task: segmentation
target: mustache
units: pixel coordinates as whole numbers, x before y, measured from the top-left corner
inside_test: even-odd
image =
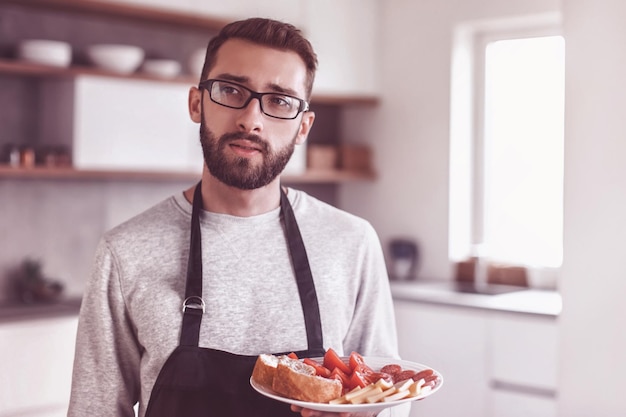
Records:
[[[220,147],[225,146],[229,142],[235,140],[246,140],[251,142],[261,147],[264,152],[269,152],[269,144],[263,139],[259,136],[254,134],[246,133],[234,132],[223,134],[220,138],[218,144]]]

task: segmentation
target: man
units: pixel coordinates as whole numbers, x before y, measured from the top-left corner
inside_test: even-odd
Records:
[[[252,416],[326,415],[267,399],[251,389],[249,379],[257,354],[295,352],[300,356],[322,356],[329,346],[345,356],[354,350],[366,355],[397,357],[395,323],[382,250],[373,228],[365,221],[330,206],[296,189],[281,187],[280,176],[296,145],[303,145],[316,117],[308,105],[317,63],[312,47],[294,26],[270,20],[257,18],[229,24],[209,44],[200,84],[189,91],[189,117],[198,124],[205,163],[201,182],[179,195],[175,195],[105,234],[97,250],[93,275],[88,284],[81,309],[69,416],[132,416],[134,403],[139,403],[139,417]]]

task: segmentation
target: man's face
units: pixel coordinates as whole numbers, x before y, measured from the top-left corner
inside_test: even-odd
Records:
[[[190,108],[192,119],[201,123],[200,133],[205,162],[211,175],[227,185],[246,190],[260,188],[272,182],[282,171],[289,160],[296,145],[304,142],[314,119],[313,112],[302,113],[292,120],[277,119],[267,116],[261,111],[259,100],[253,99],[244,109],[232,109],[212,102],[206,90],[191,90],[190,97]],[[232,81],[258,92],[278,92],[305,99],[306,69],[304,63],[296,53],[274,49],[237,39],[230,39],[218,51],[216,63],[209,73],[207,78]]]

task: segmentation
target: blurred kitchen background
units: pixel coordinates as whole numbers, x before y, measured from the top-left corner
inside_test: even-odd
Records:
[[[626,143],[625,84],[626,62],[626,4],[618,0],[272,0],[257,2],[250,0],[2,0],[0,10],[0,417],[56,417],[66,415],[78,309],[97,241],[106,230],[197,181],[202,164],[196,126],[186,118],[186,97],[189,86],[197,83],[201,64],[198,58],[208,39],[229,20],[257,15],[285,20],[300,26],[316,48],[320,64],[311,106],[318,116],[307,145],[297,149],[284,181],[369,220],[379,232],[388,262],[402,357],[432,366],[444,374],[445,384],[433,397],[413,404],[412,415],[493,417],[626,416],[622,390],[626,383],[626,334],[617,323],[626,313],[624,268],[621,239],[626,233]],[[132,48],[103,47],[124,44]]]

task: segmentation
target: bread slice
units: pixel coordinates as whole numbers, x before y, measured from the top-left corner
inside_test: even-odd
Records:
[[[343,385],[338,379],[330,379],[315,375],[315,369],[311,366],[285,356],[279,358],[272,385],[272,389],[279,394],[285,397],[302,401],[321,403],[326,403],[341,396]]]
[[[267,354],[260,354],[257,359],[252,373],[252,377],[255,382],[265,388],[272,388],[274,378],[279,360],[279,358],[273,355]]]

